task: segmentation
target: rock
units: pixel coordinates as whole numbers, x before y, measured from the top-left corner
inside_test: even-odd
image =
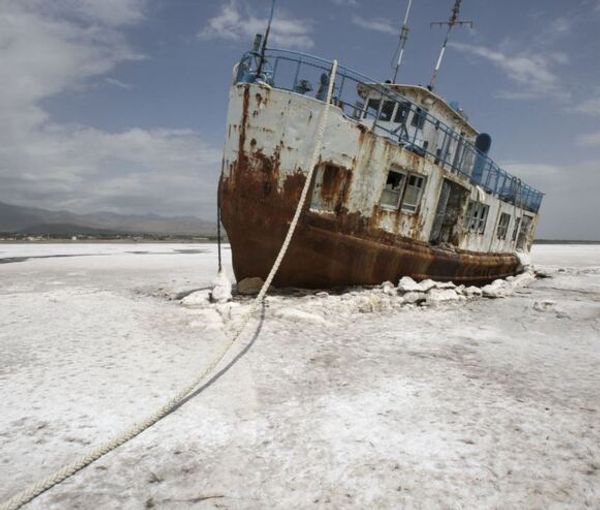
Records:
[[[459,294],[463,294],[465,289],[465,285],[461,284],[462,285],[457,286],[454,290]]]
[[[426,300],[426,296],[424,293],[420,292],[408,292],[403,295],[402,298],[403,303],[413,304],[417,304],[425,301]]]
[[[397,295],[397,290],[393,283],[388,281],[385,282],[380,285],[381,289],[382,289],[383,293],[388,295],[393,296]]]
[[[514,290],[511,284],[504,280],[498,279],[482,288],[482,296],[489,298],[503,298],[508,296],[512,294]]]
[[[426,292],[435,287],[436,287],[437,284],[438,283],[431,279],[425,279],[418,283],[419,286],[421,291]]]
[[[428,304],[435,304],[443,302],[458,301],[460,297],[457,292],[453,289],[431,289],[426,298]]]
[[[263,279],[259,277],[250,277],[242,280],[237,283],[237,293],[244,295],[254,295],[258,294],[264,283]]]
[[[482,295],[482,289],[478,287],[474,286],[470,286],[465,288],[462,292],[465,296],[470,297],[478,297]]]
[[[225,303],[232,300],[232,285],[230,281],[225,272],[222,271],[217,274],[217,277],[213,280],[212,284],[213,286],[210,292],[209,297],[210,301],[214,303]]]
[[[315,294],[316,297],[324,298],[329,297],[329,293],[324,291],[320,291]]]
[[[398,290],[405,292],[423,292],[419,284],[413,279],[411,277],[405,276],[400,279],[398,285]]]
[[[514,287],[521,287],[525,286],[529,284],[535,280],[535,275],[531,271],[527,271],[516,276],[512,279],[511,284]]]

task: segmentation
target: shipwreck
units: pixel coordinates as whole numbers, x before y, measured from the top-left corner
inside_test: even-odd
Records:
[[[306,179],[308,160],[320,115],[324,107],[329,80],[335,81],[325,134],[305,207],[289,250],[274,281],[275,285],[314,288],[377,284],[406,276],[479,285],[523,271],[523,259],[531,247],[543,194],[498,166],[490,157],[491,137],[477,130],[457,103],[448,102],[434,91],[434,84],[452,27],[462,22],[457,20],[460,2],[456,0],[446,38],[430,86],[377,81],[340,65],[333,77],[331,61],[303,53],[269,48],[259,35],[253,47],[234,67],[227,118],[226,136],[219,189],[220,214],[231,245],[234,272],[238,281],[247,277],[266,277],[280,248]],[[406,42],[406,16],[402,34]]]

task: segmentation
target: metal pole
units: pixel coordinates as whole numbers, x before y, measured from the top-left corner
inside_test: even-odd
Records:
[[[408,19],[413,0],[409,0],[404,19],[403,24],[400,35],[400,48],[396,65],[395,70],[394,76],[392,82],[395,83],[396,81],[399,68],[402,62],[404,50],[408,37],[409,30],[408,23]]]
[[[435,82],[437,78],[439,71],[445,52],[453,24],[449,26],[449,27],[443,44],[434,70],[428,89],[433,90]]]
[[[272,0],[271,4],[271,8],[268,22],[261,50],[260,58],[259,63],[256,75],[258,79],[261,73],[264,61],[264,57],[270,31],[274,14],[275,4],[276,0]]]
[[[217,231],[218,253],[218,272],[220,273],[222,270],[222,266],[221,243],[221,206],[220,202],[221,198],[221,182],[222,176],[221,174],[218,185],[217,206]]]
[[[428,86],[429,90],[433,90],[447,46],[452,29],[455,25],[463,26],[467,25],[473,27],[473,21],[464,21],[458,20],[462,0],[455,0],[451,15],[448,22],[437,22],[431,23],[431,26],[437,25],[441,26],[446,25],[449,27],[437,61],[431,80]]]

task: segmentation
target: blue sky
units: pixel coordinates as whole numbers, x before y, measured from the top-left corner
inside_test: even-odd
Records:
[[[0,201],[79,211],[110,210],[118,212],[213,217],[216,185],[223,141],[231,67],[264,25],[271,0],[0,0],[0,111],[4,120],[0,128]],[[437,93],[461,103],[476,127],[493,135],[492,155],[500,164],[546,192],[538,236],[550,238],[600,239],[597,205],[600,176],[600,0],[463,0],[461,18],[475,21],[475,29],[457,28],[437,82]],[[390,63],[407,0],[278,0],[271,46],[291,48],[338,60],[343,64],[382,80],[392,77]],[[410,21],[411,31],[399,79],[411,83],[428,83],[444,34],[441,28],[429,28],[429,21],[447,20],[454,0],[414,0]]]

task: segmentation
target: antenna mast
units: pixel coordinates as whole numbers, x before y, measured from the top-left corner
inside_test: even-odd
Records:
[[[436,26],[442,26],[447,25],[448,27],[447,33],[431,79],[428,89],[433,90],[446,49],[450,34],[454,26],[468,26],[473,27],[473,21],[466,21],[458,20],[460,9],[460,7],[462,0],[455,0],[451,15],[448,22],[435,22],[431,23],[431,27]]]
[[[400,34],[399,51],[397,62],[395,68],[394,76],[392,82],[395,83],[400,65],[401,65],[405,46],[408,38],[409,29],[408,24],[408,19],[412,3],[413,0],[408,0],[408,3],[403,23]]]
[[[260,59],[256,75],[260,77],[264,61],[264,57],[267,46],[268,39],[270,32],[274,14],[276,0],[272,0],[271,5],[270,13],[266,30],[265,35],[260,53]]]

